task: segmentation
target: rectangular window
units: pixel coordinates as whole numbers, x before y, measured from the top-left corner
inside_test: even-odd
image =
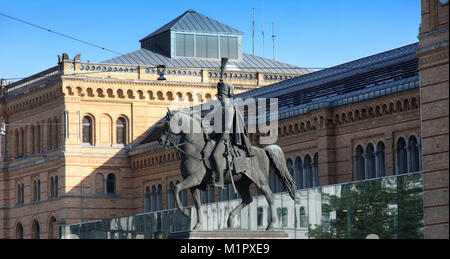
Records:
[[[220,37],[220,57],[229,57],[229,40],[228,42],[229,37]]]
[[[207,57],[210,58],[218,58],[219,53],[218,52],[218,37],[214,36],[207,36]]]
[[[185,39],[184,37],[185,43],[185,56],[188,57],[194,57],[194,35],[185,35]]]
[[[194,55],[194,35],[184,34],[176,34],[176,56],[183,57],[193,57]]]
[[[208,37],[199,35],[197,36],[196,37],[196,57],[201,58],[205,58],[207,57],[206,48],[206,38]]]
[[[229,40],[229,58],[232,59],[238,59],[238,41],[236,37],[230,37]]]
[[[182,34],[176,34],[176,56],[184,56],[184,35]]]
[[[220,40],[220,57],[227,57],[231,59],[237,59],[238,57],[238,46],[237,42],[238,42],[236,37],[221,37]]]

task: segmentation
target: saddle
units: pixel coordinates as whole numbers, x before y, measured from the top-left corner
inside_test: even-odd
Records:
[[[236,146],[230,147],[230,154],[228,159],[231,159],[231,173],[233,174],[246,173],[247,176],[252,170],[252,165],[251,158],[247,157],[246,151]],[[214,171],[215,167],[214,169],[212,154],[209,158],[204,154],[211,154],[215,147],[216,142],[210,138],[207,142],[202,152],[202,157],[204,160],[205,166],[210,170]]]

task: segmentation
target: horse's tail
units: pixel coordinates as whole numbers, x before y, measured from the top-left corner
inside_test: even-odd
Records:
[[[282,149],[277,145],[269,145],[264,148],[271,162],[274,166],[275,171],[277,175],[281,181],[284,186],[288,191],[293,200],[295,200],[295,195],[296,185],[294,180],[287,167],[285,158]]]

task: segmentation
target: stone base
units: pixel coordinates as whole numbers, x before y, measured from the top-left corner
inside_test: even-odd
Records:
[[[283,231],[258,231],[235,229],[226,230],[202,231],[188,231],[182,232],[172,233],[168,235],[168,239],[290,239],[287,233]]]

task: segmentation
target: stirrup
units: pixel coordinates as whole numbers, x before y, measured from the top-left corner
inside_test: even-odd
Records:
[[[225,184],[221,184],[219,183],[215,182],[211,185],[214,187],[215,187],[219,188],[223,190],[225,188],[224,185]]]

